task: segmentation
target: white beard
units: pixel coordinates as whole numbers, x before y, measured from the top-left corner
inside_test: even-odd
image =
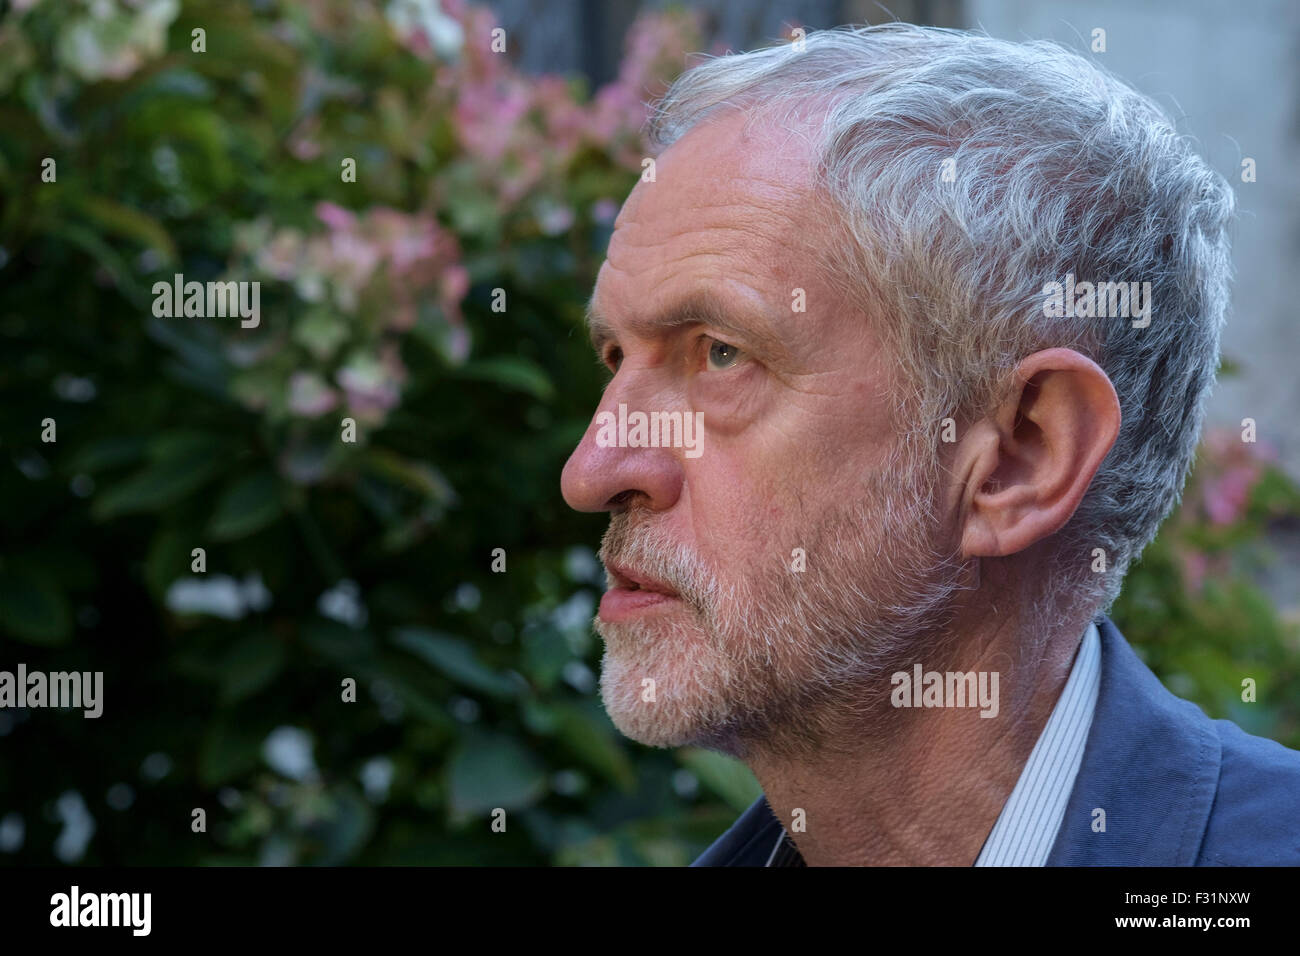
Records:
[[[694,550],[665,540],[645,508],[614,514],[601,547],[600,558],[652,577],[676,589],[683,602],[651,615],[620,623],[594,622],[606,646],[600,683],[602,699],[612,721],[627,736],[651,747],[702,746],[740,757],[758,747],[773,755],[808,756],[829,749],[847,726],[862,727],[889,708],[889,674],[917,658],[921,646],[941,632],[960,585],[961,565],[934,546],[939,526],[925,504],[933,500],[923,479],[901,489],[897,470],[886,469],[864,489],[863,499],[807,530],[766,535],[765,541],[786,541],[807,551],[807,571],[795,572],[785,550],[769,546],[767,557],[750,564],[715,558],[718,567],[738,572],[734,578],[718,580]]]

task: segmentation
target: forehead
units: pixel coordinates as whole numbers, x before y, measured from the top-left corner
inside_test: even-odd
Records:
[[[592,297],[591,310],[597,317],[632,316],[652,309],[687,289],[729,285],[765,299],[788,299],[794,286],[808,286],[815,261],[816,222],[812,212],[811,177],[814,159],[811,138],[802,128],[781,128],[734,110],[694,127],[656,159],[654,182],[639,181],[620,212]]]

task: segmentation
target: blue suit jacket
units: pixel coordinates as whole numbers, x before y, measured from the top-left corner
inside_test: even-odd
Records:
[[[1112,622],[1103,616],[1097,619],[1102,645],[1100,690],[1083,760],[1047,865],[1074,866],[1300,865],[1300,753],[1267,739],[1249,735],[1227,720],[1211,720],[1198,706],[1172,695],[1139,659]],[[765,866],[782,826],[762,796],[691,865],[695,866]],[[1105,811],[1105,832],[1093,832],[1095,807]]]

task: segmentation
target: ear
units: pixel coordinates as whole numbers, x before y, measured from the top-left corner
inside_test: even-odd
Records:
[[[1072,349],[1054,348],[1031,354],[1018,365],[1012,392],[986,416],[971,425],[958,448],[953,467],[961,483],[962,509],[965,519],[962,534],[962,556],[1005,556],[1019,552],[1058,531],[1072,517],[1099,467],[1118,435],[1121,419],[1118,397],[1106,373],[1094,362]]]

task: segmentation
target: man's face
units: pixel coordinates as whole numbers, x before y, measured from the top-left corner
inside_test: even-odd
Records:
[[[757,743],[777,752],[806,750],[846,720],[879,711],[890,671],[946,602],[954,577],[945,560],[951,542],[928,506],[935,496],[930,473],[890,462],[897,447],[893,377],[870,318],[838,297],[821,276],[818,243],[828,241],[825,214],[808,192],[811,152],[805,138],[728,115],[695,128],[657,158],[656,182],[639,182],[621,211],[592,298],[593,340],[613,373],[591,426],[563,470],[565,500],[577,510],[612,512],[600,553],[610,580],[595,626],[606,643],[601,681],[602,699],[615,725],[631,738],[654,746],[705,745],[741,756]],[[678,412],[703,422],[703,442],[690,447],[611,447],[599,438],[600,411],[618,417],[620,404],[629,413]]]

